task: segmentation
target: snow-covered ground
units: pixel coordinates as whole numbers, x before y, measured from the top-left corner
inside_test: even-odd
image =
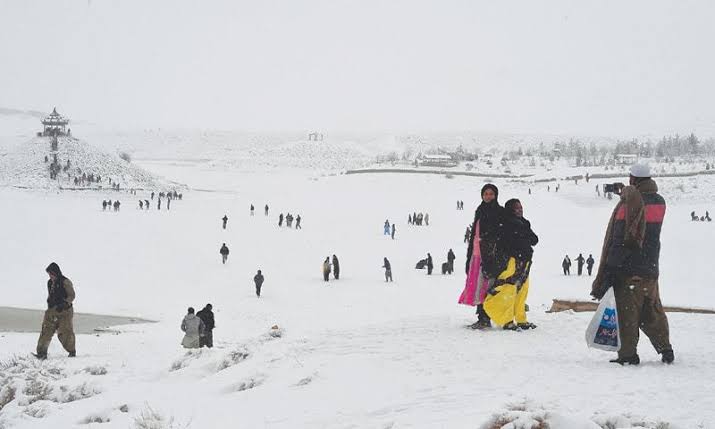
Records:
[[[182,159],[163,160],[149,153],[136,163],[159,176],[189,185],[190,190],[166,212],[136,210],[136,200],[146,195],[34,191],[0,188],[4,209],[0,226],[3,305],[43,309],[47,263],[57,261],[77,288],[76,311],[143,317],[160,323],[120,327],[121,335],[78,335],[78,358],[68,360],[55,338],[46,363],[28,359],[38,337],[32,334],[0,334],[0,427],[40,428],[51,427],[260,427],[493,428],[515,418],[527,429],[544,420],[553,428],[715,428],[710,381],[715,375],[712,315],[669,315],[676,365],[664,367],[644,337],[640,344],[641,366],[620,368],[606,362],[612,355],[587,349],[582,335],[592,314],[545,313],[553,298],[588,298],[590,279],[559,275],[562,256],[594,253],[596,259],[614,201],[595,196],[595,183],[562,181],[559,193],[539,185],[500,180],[500,201],[519,196],[540,239],[533,266],[529,318],[540,327],[530,332],[473,331],[464,327],[474,321],[473,309],[456,304],[464,282],[464,231],[472,217],[484,179],[430,175],[325,175],[315,169],[243,168],[212,159],[196,163],[199,148]],[[703,176],[694,187],[690,177],[658,180],[670,205],[663,231],[661,294],[665,304],[714,308],[707,252],[715,237],[715,223],[690,223],[689,212],[712,209],[714,176]],[[210,301],[216,314],[215,349],[187,352],[181,348],[179,324],[188,306],[199,308]],[[451,247],[458,257],[454,276],[432,275],[413,268],[430,251],[438,268]],[[320,270],[322,259],[334,253],[341,259],[341,280],[323,283]],[[303,216],[303,231],[277,227],[280,212]],[[430,227],[407,226],[407,215],[414,211],[430,213]],[[260,300],[254,296],[252,277],[259,268],[267,278]],[[101,200],[109,198],[122,200],[122,212],[102,212]],[[384,284],[382,258],[391,259],[395,283]],[[385,218],[397,224],[395,241],[381,234]],[[221,265],[218,250],[224,241],[232,251],[227,264]],[[466,211],[454,210],[457,199],[465,200]],[[226,232],[220,229],[222,215],[230,217]],[[141,425],[164,417],[164,426]],[[270,205],[270,216],[263,217],[263,204]],[[249,216],[249,204],[256,205],[256,216]]]

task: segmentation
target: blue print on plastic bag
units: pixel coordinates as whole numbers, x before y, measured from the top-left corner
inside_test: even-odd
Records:
[[[594,339],[594,342],[598,344],[617,347],[618,345],[618,331],[616,311],[614,308],[606,308],[605,310]]]

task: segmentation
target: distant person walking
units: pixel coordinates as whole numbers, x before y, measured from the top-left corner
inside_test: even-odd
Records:
[[[424,221],[426,226],[429,226],[429,215],[427,212],[424,217]]]
[[[385,270],[385,282],[391,281],[389,282],[393,282],[392,276],[391,265],[389,261],[386,257],[384,257],[383,264],[383,266],[382,266]]]
[[[333,255],[332,257],[333,273],[335,280],[338,280],[340,275],[340,266],[339,261],[336,255]]]
[[[203,321],[195,315],[193,307],[188,307],[187,313],[182,321],[181,328],[185,335],[181,343],[184,348],[200,348],[200,336],[204,329]]]
[[[562,262],[562,266],[564,274],[565,275],[570,275],[570,270],[571,262],[568,256],[567,254]]]
[[[228,219],[227,215],[224,215],[223,219],[222,217],[222,228],[225,230],[227,226],[227,223]]]
[[[281,213],[279,217],[278,227],[282,227],[283,222],[284,218],[284,215]]]
[[[222,263],[225,264],[227,260],[229,254],[229,250],[225,243],[224,242],[222,246],[220,249],[220,253],[222,257]]]
[[[268,216],[269,212],[269,206],[267,205],[265,205],[264,210],[264,216]]]
[[[295,227],[297,231],[297,229],[302,229],[301,222],[302,219],[300,215],[297,215],[296,219],[296,223]]]
[[[262,274],[261,270],[258,270],[256,275],[254,277],[256,296],[260,298],[261,292],[261,288],[264,281],[264,277]]]
[[[582,275],[584,263],[585,263],[585,259],[581,253],[580,253],[578,257],[576,258],[577,264],[577,275],[580,276]]]
[[[212,306],[209,302],[203,309],[196,313],[196,316],[202,321],[204,329],[200,334],[199,341],[199,347],[213,348],[213,334],[212,332],[215,326],[214,314],[212,311]]]
[[[394,240],[395,236],[396,228],[394,222],[391,227],[391,239]]]
[[[449,274],[452,274],[454,270],[454,262],[456,258],[456,257],[452,249],[450,248],[447,255],[448,271]]]
[[[432,257],[430,253],[428,253],[427,256],[427,265],[426,263],[428,273],[426,274],[431,275],[433,270],[434,264],[433,266],[433,261]]]
[[[327,282],[329,281],[329,277],[331,272],[330,258],[326,256],[326,258],[322,265],[322,269],[324,281]]]
[[[49,345],[55,333],[64,349],[68,352],[70,357],[76,357],[75,336],[73,329],[73,301],[75,297],[75,293],[72,282],[64,276],[57,264],[53,262],[45,269],[50,279],[47,282],[47,310],[45,311],[40,336],[37,344],[35,357],[39,359],[46,359]]]
[[[588,275],[591,276],[592,274],[592,270],[595,262],[591,254],[590,254],[588,259],[586,261]]]
[[[384,235],[390,235],[390,224],[389,220],[386,220],[384,224]]]
[[[255,209],[253,204],[251,204],[250,207],[250,216],[254,216],[254,209]]]

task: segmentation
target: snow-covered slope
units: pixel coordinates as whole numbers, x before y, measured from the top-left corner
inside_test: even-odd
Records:
[[[80,177],[84,174],[101,175],[102,183],[89,184],[83,188],[109,187],[108,179],[124,188],[156,189],[165,184],[154,175],[122,159],[116,154],[101,150],[80,139],[67,136],[58,137],[57,151],[51,151],[51,139],[47,137],[36,137],[0,153],[0,185],[34,188],[75,188],[74,177]],[[56,155],[59,164],[63,167],[70,161],[70,168],[59,173],[56,180],[50,179],[50,165]]]

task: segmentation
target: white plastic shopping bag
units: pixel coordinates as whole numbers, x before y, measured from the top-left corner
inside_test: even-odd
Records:
[[[614,292],[612,288],[609,289],[601,300],[597,310],[587,328],[585,336],[586,342],[589,347],[607,351],[618,351],[621,345],[619,334],[618,317]]]

